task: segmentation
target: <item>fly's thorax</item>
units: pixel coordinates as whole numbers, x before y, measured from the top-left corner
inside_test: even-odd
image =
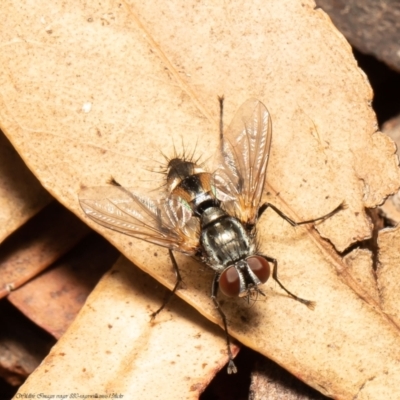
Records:
[[[181,158],[173,158],[168,162],[167,169],[167,186],[170,193],[183,181],[187,178],[193,175],[198,174],[205,173],[204,169],[203,169],[195,163]]]
[[[255,244],[253,239],[247,232],[244,226],[238,219],[227,214],[219,207],[210,207],[201,214],[201,243],[205,253],[206,263],[214,269],[221,272],[229,266],[237,262],[246,258],[255,252]]]

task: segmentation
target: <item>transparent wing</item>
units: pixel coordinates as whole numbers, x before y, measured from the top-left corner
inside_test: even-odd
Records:
[[[79,194],[80,205],[87,216],[99,224],[113,230],[165,247],[191,255],[195,254],[199,246],[199,236],[200,229],[198,219],[192,217],[190,210],[186,210],[177,197],[173,196],[157,200],[135,195],[130,190],[116,186],[85,188]]]
[[[237,216],[243,223],[251,225],[255,224],[265,182],[267,165],[271,145],[272,129],[270,115],[265,105],[256,99],[249,99],[240,107],[228,129],[224,134],[221,145],[221,158],[214,174],[214,184],[216,191],[216,196],[222,201],[228,212]]]

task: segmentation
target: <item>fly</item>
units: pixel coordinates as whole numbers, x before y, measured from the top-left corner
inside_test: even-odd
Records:
[[[325,216],[296,223],[271,203],[260,204],[265,182],[267,165],[271,146],[272,130],[270,114],[264,104],[256,99],[249,99],[240,107],[227,131],[223,134],[223,98],[220,98],[220,144],[219,159],[214,171],[210,173],[191,158],[183,156],[170,159],[166,168],[166,189],[156,200],[137,195],[112,179],[110,186],[88,189],[95,193],[87,198],[85,190],[80,194],[80,204],[86,215],[100,225],[169,249],[169,255],[177,277],[174,288],[162,305],[151,317],[156,316],[165,306],[177,289],[182,279],[173,252],[178,251],[195,258],[213,269],[215,273],[211,289],[211,297],[221,317],[225,331],[229,359],[228,374],[237,372],[230,346],[230,339],[226,317],[217,298],[218,289],[230,297],[248,297],[259,294],[264,295],[259,287],[270,278],[272,264],[272,277],[288,295],[312,309],[316,306],[313,301],[302,299],[291,292],[278,280],[278,263],[276,259],[261,253],[257,244],[256,223],[266,209],[270,208],[293,226],[307,224],[326,219],[344,207],[343,203]]]

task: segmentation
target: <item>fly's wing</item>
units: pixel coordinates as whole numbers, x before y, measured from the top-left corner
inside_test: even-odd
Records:
[[[195,254],[199,246],[199,223],[197,218],[192,217],[191,211],[186,209],[180,200],[174,196],[156,200],[135,195],[129,190],[119,186],[110,186],[108,187],[97,187],[83,189],[79,194],[80,205],[87,216],[99,224],[115,231],[165,247],[191,255]]]
[[[249,99],[238,110],[232,122],[222,138],[220,162],[214,174],[214,184],[216,196],[222,201],[227,212],[237,217],[245,224],[251,225],[255,224],[265,182],[267,165],[271,145],[272,129],[270,115],[265,105],[256,99]]]

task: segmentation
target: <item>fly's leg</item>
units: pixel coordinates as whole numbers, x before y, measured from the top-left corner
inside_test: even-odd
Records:
[[[223,109],[224,97],[223,95],[219,97],[218,98],[220,106],[220,122],[219,126],[220,134],[220,139],[222,142],[223,136]]]
[[[267,256],[264,257],[270,262],[273,263],[273,271],[272,276],[273,278],[284,291],[294,299],[306,305],[309,308],[314,310],[316,302],[304,299],[303,299],[295,295],[291,292],[279,281],[278,276],[278,264],[277,260],[271,257]]]
[[[229,360],[227,370],[227,374],[237,373],[237,368],[233,360],[233,356],[231,350],[231,344],[230,337],[228,331],[227,322],[226,317],[217,299],[219,274],[216,272],[212,285],[211,297],[213,302],[221,317],[223,322],[226,338],[227,348]]]
[[[286,215],[274,205],[270,203],[265,203],[259,208],[257,218],[261,217],[265,210],[269,207],[277,213],[280,217],[284,219],[290,224],[295,227],[301,225],[312,223],[319,221],[324,220],[330,217],[342,209],[346,208],[345,202],[343,202],[332,211],[321,217],[309,220],[298,222],[294,221]],[[279,281],[278,276],[278,265],[277,260],[271,257],[265,256],[266,259],[274,264],[272,277],[286,293],[296,300],[306,305],[311,309],[315,309],[315,302],[307,300],[300,298],[292,293]]]
[[[339,211],[347,207],[346,206],[346,205],[343,201],[341,204],[332,211],[323,216],[314,219],[298,222],[297,222],[293,220],[287,216],[280,210],[277,207],[270,203],[265,203],[259,208],[258,213],[258,219],[262,215],[265,210],[269,207],[273,210],[281,217],[287,221],[290,224],[295,227],[300,225],[312,223],[319,221],[324,220],[330,217]]]
[[[166,306],[174,295],[178,288],[180,283],[182,282],[182,278],[176,261],[174,257],[173,253],[169,248],[169,254],[176,276],[176,282],[174,287],[173,290],[168,292],[160,308],[151,314],[151,319],[153,320]]]

